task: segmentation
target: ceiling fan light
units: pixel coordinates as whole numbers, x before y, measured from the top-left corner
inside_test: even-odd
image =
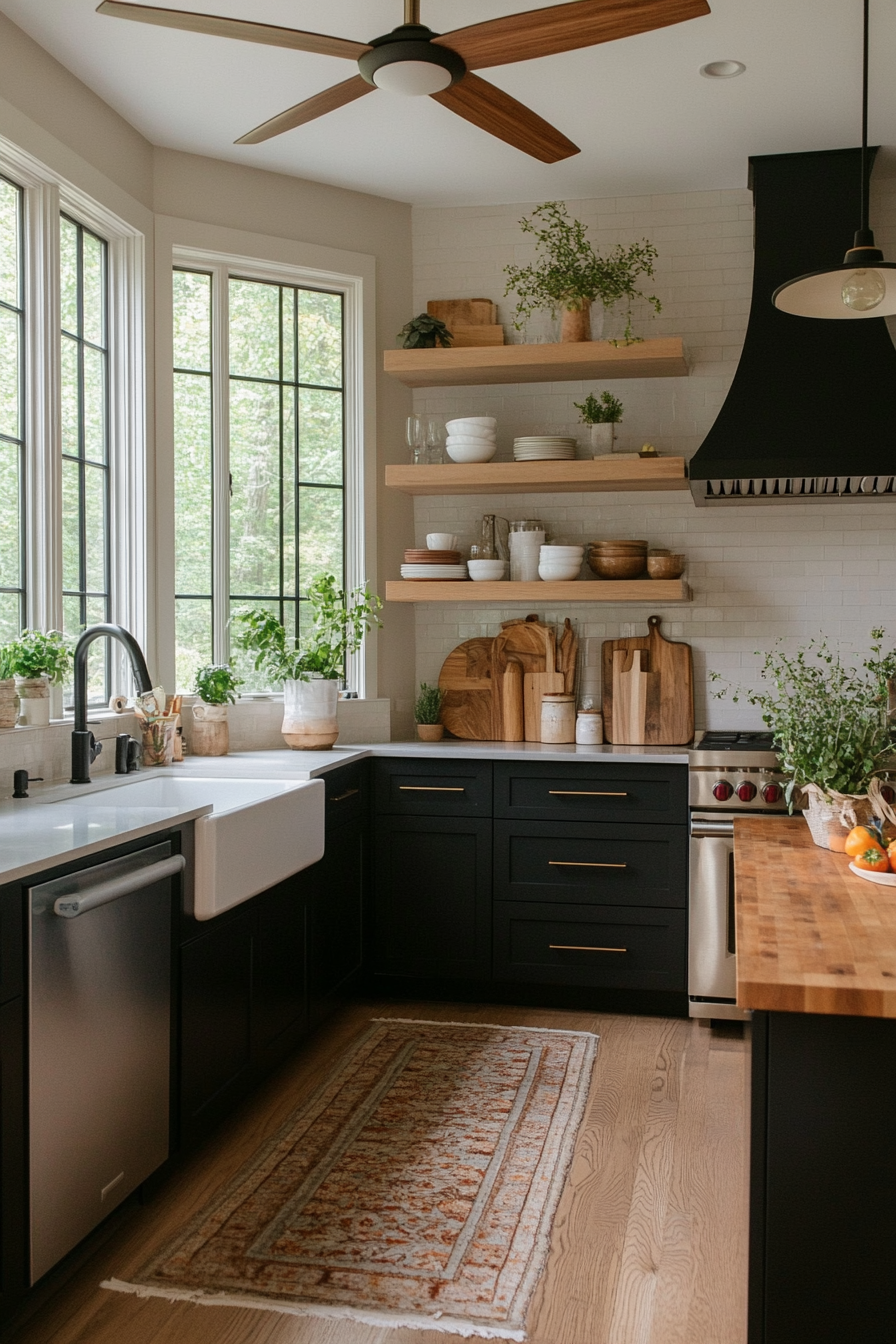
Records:
[[[453,82],[452,73],[440,65],[435,65],[427,61],[412,61],[397,62],[383,66],[374,73],[373,81],[377,87],[399,95],[415,97],[429,95],[448,88]]]

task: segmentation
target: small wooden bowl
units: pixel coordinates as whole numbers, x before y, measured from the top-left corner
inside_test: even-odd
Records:
[[[650,578],[664,580],[679,578],[684,571],[686,564],[686,557],[681,554],[668,554],[664,555],[647,555],[647,568]]]
[[[588,565],[598,578],[612,580],[621,580],[635,578],[643,574],[645,567],[645,556],[641,554],[619,555],[610,555],[606,556],[591,553],[588,558]]]

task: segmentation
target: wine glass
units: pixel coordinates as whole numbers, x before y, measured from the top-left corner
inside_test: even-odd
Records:
[[[411,454],[413,464],[419,464],[425,461],[425,427],[422,419],[417,413],[407,417],[406,426],[406,442]]]
[[[424,446],[424,457],[426,462],[432,464],[439,464],[444,461],[443,448],[445,432],[443,423],[439,417],[430,415],[423,418]]]

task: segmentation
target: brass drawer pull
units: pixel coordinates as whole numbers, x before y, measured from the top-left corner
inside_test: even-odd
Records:
[[[549,790],[549,796],[565,796],[606,797],[628,797],[628,792],[606,791],[583,791],[561,790]]]
[[[450,792],[455,793],[461,793],[465,792],[465,787],[449,786],[399,786],[400,791]]]
[[[628,866],[624,863],[605,863],[570,861],[548,861],[548,866],[567,866],[597,868],[603,868],[624,869]]]
[[[331,803],[338,803],[358,794],[361,791],[357,788],[350,788],[341,794],[336,796],[330,797],[327,801]]]
[[[568,945],[549,945],[549,950],[571,950],[593,952],[622,953],[628,953],[628,948],[608,947],[599,947]]]

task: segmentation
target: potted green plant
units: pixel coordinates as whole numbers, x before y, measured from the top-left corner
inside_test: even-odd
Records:
[[[622,402],[608,391],[604,391],[599,399],[590,392],[583,403],[572,403],[580,412],[580,421],[589,426],[592,451],[594,456],[612,451],[614,446],[615,425],[622,420],[623,408]]]
[[[196,673],[194,688],[201,700],[192,707],[193,730],[191,737],[191,748],[194,754],[200,756],[219,756],[227,754],[229,747],[228,705],[235,703],[237,687],[242,683],[228,664],[202,666]]]
[[[452,345],[453,335],[444,322],[426,313],[422,313],[407,323],[398,334],[397,339],[405,349],[431,349],[439,345],[446,348]]]
[[[842,852],[849,829],[877,817],[895,823],[896,815],[881,794],[880,772],[894,757],[893,727],[889,710],[889,683],[896,675],[896,650],[883,655],[883,628],[872,629],[870,652],[857,667],[844,665],[840,653],[831,649],[825,639],[814,640],[790,656],[778,645],[765,655],[760,674],[768,689],[735,689],[732,699],[736,702],[741,697],[761,711],[763,722],[771,729],[787,782],[785,793],[791,811],[801,792],[804,814],[816,845]],[[711,680],[719,680],[719,673],[710,673]]]
[[[21,721],[30,726],[47,726],[49,722],[49,686],[62,682],[72,668],[72,652],[66,637],[58,631],[43,632],[27,629],[11,644],[10,666],[15,676],[16,690],[20,701]]]
[[[265,672],[273,684],[283,684],[284,695],[283,737],[292,749],[317,750],[330,748],[338,738],[337,705],[339,679],[345,676],[346,657],[359,651],[366,631],[381,624],[376,613],[383,607],[380,598],[369,591],[367,585],[345,592],[332,574],[322,574],[308,585],[307,598],[312,616],[312,627],[300,637],[290,638],[281,622],[268,610],[257,607],[237,616],[236,645],[254,655],[254,669]]]
[[[581,221],[570,219],[565,204],[549,200],[535,208],[531,217],[520,220],[520,229],[534,237],[538,257],[536,262],[521,266],[509,264],[504,269],[507,280],[506,294],[515,293],[517,297],[514,326],[521,330],[525,319],[538,309],[560,310],[562,316],[561,341],[574,342],[591,340],[591,304],[599,299],[605,311],[622,300],[627,303],[627,320],[623,340],[628,344],[641,339],[633,335],[631,327],[631,305],[636,298],[645,299],[659,313],[662,305],[656,295],[645,295],[636,283],[640,276],[653,277],[657,250],[647,239],[627,246],[619,243],[604,257],[596,252]]]
[[[18,699],[15,682],[14,642],[0,645],[0,729],[10,729],[15,726],[18,715]]]
[[[440,720],[440,716],[444,693],[438,686],[429,685],[424,682],[420,686],[414,709],[417,735],[421,741],[438,741],[443,737],[444,727]]]

